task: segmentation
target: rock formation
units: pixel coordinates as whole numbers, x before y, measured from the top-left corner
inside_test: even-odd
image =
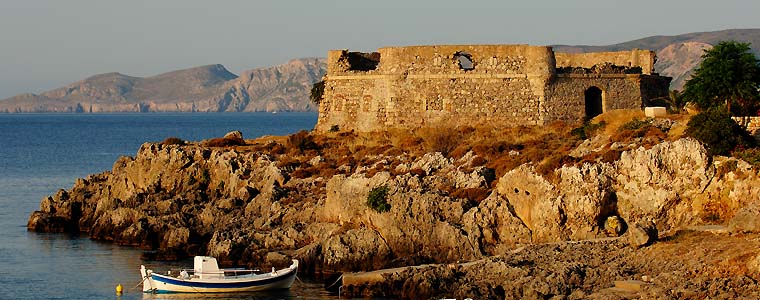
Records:
[[[334,162],[314,153],[298,161],[295,153],[314,152],[302,133],[288,137],[288,141],[270,137],[241,146],[208,147],[201,143],[176,144],[144,143],[135,157],[120,158],[110,171],[79,179],[72,188],[43,199],[38,210],[29,217],[28,229],[47,232],[84,231],[93,239],[151,249],[155,259],[175,259],[198,254],[215,255],[223,265],[278,264],[290,257],[301,259],[304,274],[370,270],[433,263],[444,265],[387,279],[388,283],[411,282],[409,287],[355,286],[346,290],[356,295],[374,294],[375,289],[400,291],[390,296],[421,295],[442,296],[452,290],[439,284],[456,284],[472,295],[566,295],[598,292],[597,284],[609,285],[613,279],[650,270],[637,250],[672,232],[729,219],[736,232],[758,232],[752,217],[757,215],[756,203],[760,194],[760,178],[750,164],[731,158],[711,158],[697,141],[687,138],[659,143],[649,148],[632,146],[615,160],[563,165],[544,175],[534,163],[523,164],[494,178],[494,171],[477,163],[479,157],[472,152],[455,159],[434,151],[419,155],[388,150],[362,156],[362,161],[347,159]],[[517,282],[560,281],[562,285],[547,284],[513,291],[517,284],[497,288],[492,282],[509,279]],[[378,187],[387,191],[388,212],[369,205],[368,195]],[[445,190],[465,191],[484,190],[491,192],[481,200]],[[481,267],[460,269],[445,266],[462,261],[482,261]],[[552,251],[563,251],[567,260],[556,265],[549,264]],[[663,263],[658,272],[669,272],[687,267]],[[609,234],[610,219],[621,223],[621,229]],[[593,273],[600,265],[611,270],[609,276]],[[601,253],[599,259],[585,262],[586,253]],[[658,251],[671,251],[666,242],[643,248],[660,247]],[[700,273],[708,283],[719,276]],[[639,257],[632,264],[617,261],[624,258]],[[686,269],[696,270],[702,261]],[[626,274],[628,267],[639,271]],[[674,276],[661,279],[676,282]]]

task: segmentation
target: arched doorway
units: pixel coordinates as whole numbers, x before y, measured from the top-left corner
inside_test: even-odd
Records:
[[[603,113],[603,103],[602,90],[596,86],[592,86],[585,91],[585,115],[587,119],[591,119],[600,114]]]

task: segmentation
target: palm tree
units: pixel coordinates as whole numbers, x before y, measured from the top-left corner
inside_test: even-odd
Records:
[[[689,102],[686,97],[683,97],[682,93],[678,90],[670,90],[668,96],[660,97],[652,99],[651,102],[657,102],[662,101],[667,107],[669,113],[675,114],[679,114],[684,112],[684,108]]]

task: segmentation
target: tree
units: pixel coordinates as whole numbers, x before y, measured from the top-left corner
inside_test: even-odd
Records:
[[[325,82],[326,81],[322,80],[321,81],[314,83],[311,89],[310,94],[310,99],[313,103],[317,104],[320,104],[321,100],[322,100],[325,86]]]
[[[679,114],[683,112],[686,106],[689,102],[687,98],[678,90],[670,90],[668,97],[659,97],[651,100],[650,103],[654,105],[661,106],[666,106],[670,113]]]
[[[749,43],[741,43],[733,41],[725,41],[718,44],[710,50],[706,50],[700,65],[695,71],[691,79],[686,82],[683,94],[689,101],[695,103],[700,110],[707,110],[714,107],[725,106],[725,110],[731,114],[740,116],[755,115],[757,111],[760,83],[760,62],[750,51]]]

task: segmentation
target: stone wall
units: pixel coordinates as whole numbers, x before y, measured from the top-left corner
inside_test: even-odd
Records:
[[[547,106],[547,113],[550,117],[550,121],[556,120],[574,122],[585,118],[585,91],[592,87],[596,87],[602,90],[602,103],[603,111],[618,109],[641,108],[641,95],[639,91],[639,83],[640,75],[618,74],[601,75],[583,74],[564,74],[558,76],[547,88],[547,97],[553,100]]]
[[[746,130],[751,134],[755,136],[756,136],[760,135],[760,117],[748,117]],[[744,121],[744,117],[732,117],[734,121],[740,124]]]
[[[610,63],[617,66],[634,67],[641,67],[643,74],[650,74],[654,73],[655,54],[653,51],[634,49],[630,51],[606,52],[580,53],[555,53],[556,67],[577,67],[590,68],[596,65],[604,63]]]
[[[325,131],[335,127],[345,130],[374,131],[389,128],[448,127],[485,124],[501,126],[540,125],[556,120],[579,122],[586,116],[584,92],[592,86],[602,90],[603,110],[630,108],[641,108],[651,94],[667,94],[667,88],[645,86],[658,80],[645,79],[658,76],[635,74],[558,74],[555,67],[555,54],[550,47],[522,45],[446,45],[436,46],[389,47],[370,53],[350,52],[346,50],[333,50],[328,53],[328,72],[325,78],[325,89],[316,130]],[[621,53],[603,53],[602,58],[629,57],[636,56],[639,63],[646,60],[649,51],[628,51]],[[568,60],[591,62],[593,55],[561,55]]]

